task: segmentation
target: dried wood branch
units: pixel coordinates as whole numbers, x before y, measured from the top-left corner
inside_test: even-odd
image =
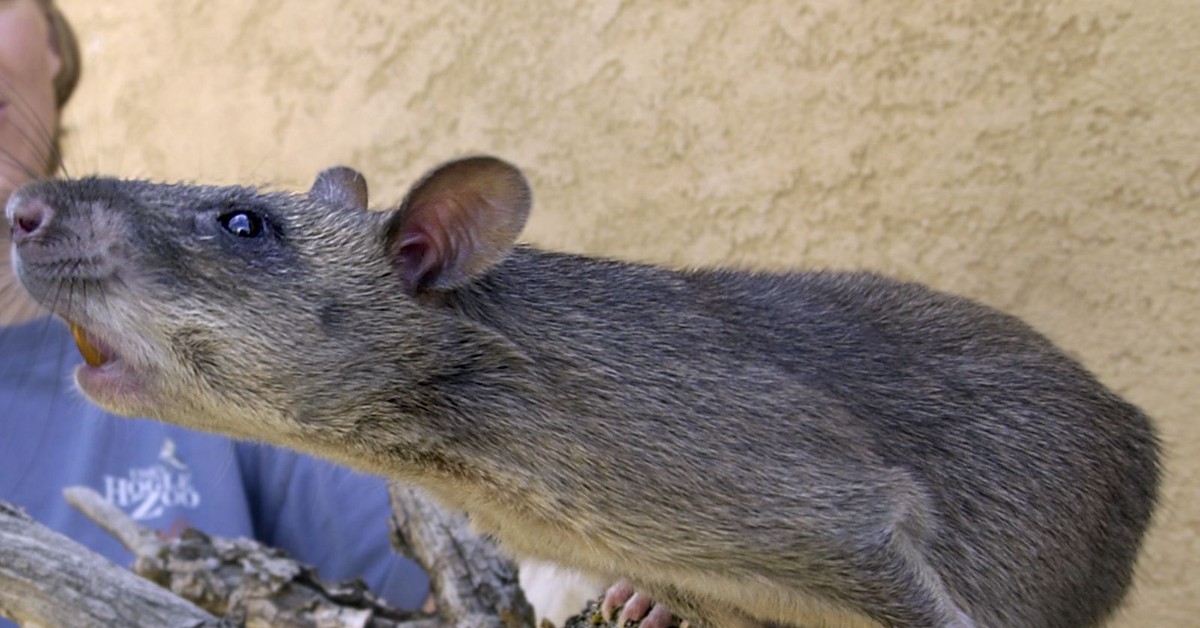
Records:
[[[0,615],[12,619],[23,626],[102,626],[215,628],[226,624],[192,604],[108,561],[75,542],[35,522],[16,507],[0,502]]]
[[[69,503],[116,537],[135,555],[133,571],[233,624],[251,626],[343,628],[414,628],[431,626],[430,619],[389,607],[381,601],[360,581],[329,582],[318,578],[314,569],[291,558],[284,552],[250,539],[230,539],[209,536],[197,530],[187,529],[176,539],[162,540],[154,531],[141,527],[127,515],[91,489],[76,487],[64,491]]]
[[[396,534],[395,543],[425,568],[431,579],[431,584],[438,606],[439,617],[448,625],[463,627],[512,628],[534,626],[534,614],[518,584],[516,564],[501,554],[492,542],[472,532],[464,515],[450,513],[418,489],[393,483],[390,490],[394,515],[393,528]]]
[[[425,617],[385,607],[361,582],[328,583],[317,578],[314,570],[293,560],[281,551],[247,539],[224,539],[188,529],[178,539],[162,540],[156,532],[140,526],[89,488],[67,489],[67,500],[135,553],[134,569],[145,580],[34,522],[18,510],[0,503],[0,614],[28,626],[170,626],[214,628],[220,626],[282,626],[402,628],[433,628],[441,626],[508,628],[533,626],[533,613],[517,583],[517,567],[499,553],[491,542],[472,533],[464,516],[452,515],[417,490],[393,486],[395,539],[430,573],[438,604],[438,617]]]

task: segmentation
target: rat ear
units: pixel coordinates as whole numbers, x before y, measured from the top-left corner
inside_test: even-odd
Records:
[[[308,193],[309,196],[338,206],[348,206],[365,210],[368,206],[368,192],[367,183],[363,175],[351,168],[343,166],[334,166],[319,173]]]
[[[428,289],[450,288],[479,276],[506,256],[525,223],[531,206],[531,190],[521,171],[511,164],[492,157],[470,157],[441,165],[424,176],[410,191],[400,207],[389,220],[385,237],[393,268],[413,294]]]

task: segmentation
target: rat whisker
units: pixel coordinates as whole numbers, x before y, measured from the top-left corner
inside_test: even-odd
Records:
[[[31,180],[41,180],[45,178],[40,169],[33,168],[5,149],[0,149],[0,161],[12,165],[14,165],[21,169],[27,178]]]
[[[51,160],[46,166],[52,166],[51,171],[60,169],[69,177],[64,159],[55,140],[55,135],[45,123],[36,116],[34,108],[19,90],[14,88],[11,82],[0,75],[0,87],[7,88],[3,91],[16,96],[16,100],[9,103],[17,105],[14,109],[18,115],[14,117],[15,127],[28,146],[36,150],[42,148],[46,149]]]

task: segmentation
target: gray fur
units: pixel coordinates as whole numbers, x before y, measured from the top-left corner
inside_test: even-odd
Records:
[[[37,298],[114,346],[143,379],[150,401],[97,398],[111,409],[295,448],[426,487],[519,555],[556,562],[607,578],[623,577],[691,618],[708,617],[716,625],[857,625],[1019,628],[1096,626],[1109,617],[1125,595],[1158,492],[1159,447],[1151,421],[1020,320],[968,300],[866,273],[808,272],[773,274],[714,269],[687,272],[520,247],[451,289],[418,291],[396,268],[396,215],[356,208],[357,192],[336,190],[342,173],[319,179],[312,195],[262,194],[252,190],[96,179],[36,183],[15,195],[8,209],[41,202],[54,209],[54,222],[17,245],[21,279]],[[267,213],[270,231],[260,242],[233,238],[216,227],[215,217],[242,206]]]

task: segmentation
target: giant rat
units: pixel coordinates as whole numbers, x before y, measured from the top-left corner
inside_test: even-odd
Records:
[[[531,206],[531,191],[521,171],[498,158],[471,157],[441,165],[419,180],[395,211],[368,211],[364,178],[346,167],[323,171],[307,194],[95,178],[31,183],[7,204],[19,277],[32,295],[72,325],[86,359],[75,375],[83,393],[107,409],[302,450],[425,488],[499,540],[512,554],[558,563],[605,579],[623,578],[685,619],[711,626],[1069,627],[1097,625],[1110,616],[1125,594],[1159,489],[1159,446],[1151,421],[1020,320],[966,299],[872,274],[831,272],[757,273],[723,269],[683,271],[515,246]]]

